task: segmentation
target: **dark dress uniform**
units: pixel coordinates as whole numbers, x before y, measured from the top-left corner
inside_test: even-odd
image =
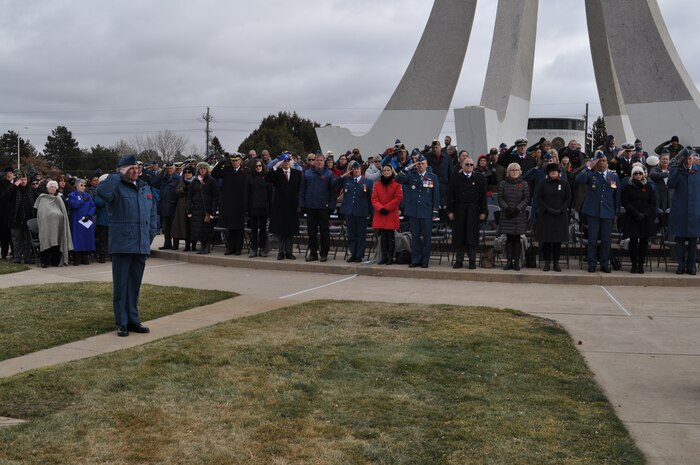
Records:
[[[439,182],[437,176],[427,171],[420,175],[415,169],[409,173],[404,169],[397,176],[396,181],[405,186],[404,195],[404,215],[408,217],[411,236],[411,267],[421,266],[427,268],[429,263],[431,248],[432,224],[433,212],[438,209],[440,202]]]
[[[279,236],[279,250],[278,259],[294,259],[292,252],[292,240],[293,236],[299,233],[298,202],[298,198],[302,177],[302,173],[293,168],[289,167],[289,179],[287,179],[283,168],[280,167],[275,170],[268,171],[266,175],[266,180],[272,184],[275,190],[273,200],[270,224],[270,228],[271,232]]]
[[[225,255],[240,255],[243,245],[245,222],[247,214],[248,174],[241,168],[235,170],[228,162],[217,165],[211,172],[211,176],[222,181],[219,205],[219,217],[217,226],[228,229],[228,240]]]
[[[469,260],[470,268],[475,268],[476,250],[479,238],[480,221],[479,215],[488,213],[486,194],[486,182],[484,177],[476,173],[458,173],[451,178],[447,188],[447,202],[446,207],[448,214],[454,214],[453,231],[453,238],[452,242],[457,248],[455,263],[457,267],[461,266],[466,250]]]

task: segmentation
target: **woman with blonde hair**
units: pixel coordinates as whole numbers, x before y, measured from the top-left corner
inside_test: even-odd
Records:
[[[520,241],[520,235],[527,233],[528,221],[526,209],[530,199],[528,184],[521,176],[522,172],[519,163],[510,163],[507,167],[506,178],[499,184],[498,195],[498,202],[501,212],[498,230],[500,234],[506,234],[507,238],[506,249],[507,262],[503,269],[508,270],[512,269],[516,271],[520,271],[520,256],[521,252]]]

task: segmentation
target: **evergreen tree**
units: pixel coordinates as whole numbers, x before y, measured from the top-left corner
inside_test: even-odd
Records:
[[[219,158],[229,155],[224,149],[218,138],[219,137],[214,136],[210,143],[209,152],[210,156],[214,156]]]
[[[64,126],[58,126],[53,130],[51,135],[47,137],[47,141],[45,145],[44,157],[50,165],[66,172],[73,170],[79,169],[82,163],[83,154],[79,148],[78,142],[74,139],[72,133]]]
[[[0,137],[0,168],[11,166],[16,167],[17,159],[17,133],[11,130],[9,130]],[[36,150],[33,145],[29,141],[19,137],[21,159],[34,156],[36,155]]]
[[[605,145],[607,141],[607,133],[604,118],[601,116],[596,119],[591,128],[591,132],[587,136],[587,141],[590,145],[587,146],[591,147],[591,152],[595,152],[598,146]]]
[[[252,149],[259,151],[264,148],[268,149],[273,157],[284,151],[288,151],[302,155],[313,152],[321,148],[314,129],[320,124],[300,117],[295,113],[280,112],[276,115],[271,115],[263,119],[258,129],[254,130],[239,146],[238,151],[245,154]]]
[[[103,172],[108,172],[113,170],[119,161],[120,155],[118,151],[112,148],[107,148],[98,144],[97,146],[91,148],[89,152],[85,152],[83,158],[83,162],[80,169],[80,174],[86,176],[90,176],[94,174],[97,169],[99,169]]]

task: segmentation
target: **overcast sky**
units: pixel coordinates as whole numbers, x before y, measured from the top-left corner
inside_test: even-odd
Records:
[[[213,133],[232,152],[266,115],[283,110],[295,110],[303,117],[344,126],[361,135],[368,131],[402,77],[422,33],[433,2],[428,0],[308,0],[296,2],[277,0],[198,1],[152,0],[97,1],[93,0],[0,0],[0,131],[15,130],[42,151],[48,134],[58,125],[66,125],[84,149],[99,144],[109,147],[118,141],[167,129],[189,138],[203,153],[205,136],[202,115],[209,105],[214,118]],[[576,117],[583,115],[587,101],[593,118],[601,113],[588,43],[583,0],[540,0],[531,116]],[[451,108],[479,105],[493,31],[497,0],[480,0],[462,73]],[[700,82],[700,64],[696,32],[700,23],[700,4],[695,0],[657,0],[678,51],[696,85]],[[454,116],[450,110],[442,134],[454,132]]]

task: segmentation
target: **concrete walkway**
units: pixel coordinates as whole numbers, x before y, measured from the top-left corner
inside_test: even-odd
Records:
[[[251,268],[242,266],[251,259],[231,258],[235,266],[222,267],[172,260],[154,259],[148,261],[144,281],[153,284],[236,291],[241,297],[148,322],[152,334],[118,338],[111,333],[46,351],[44,355],[33,354],[0,363],[0,372],[5,376],[34,367],[63,362],[58,355],[81,358],[119,349],[226,320],[313,299],[336,299],[486,306],[517,309],[557,321],[567,329],[614,407],[651,464],[697,464],[700,452],[700,348],[697,341],[700,325],[698,280],[692,277],[685,278],[684,287],[675,287],[660,279],[671,274],[662,272],[633,276],[636,286],[619,286],[602,276],[596,285],[484,282],[447,279],[434,273],[457,272],[446,266],[420,270],[362,265],[366,268],[396,269],[395,273],[412,272],[400,277],[378,276],[358,273],[359,266],[345,268],[344,262],[334,262],[338,274],[316,273],[325,270],[316,263],[277,261],[273,258],[255,260],[293,267],[295,271],[273,270],[274,266]],[[47,282],[111,281],[110,265],[39,269],[0,277],[0,287]],[[589,273],[572,271],[568,273],[570,282],[578,282]],[[203,258],[229,259],[214,254]],[[531,275],[548,273],[527,270]],[[658,281],[666,286],[653,286]]]

